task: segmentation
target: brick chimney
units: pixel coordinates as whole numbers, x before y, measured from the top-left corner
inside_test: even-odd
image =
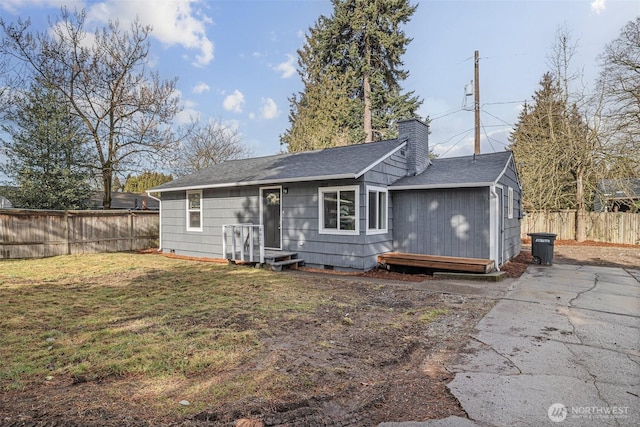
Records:
[[[429,125],[416,118],[412,118],[398,121],[398,139],[401,141],[407,140],[407,175],[412,176],[422,173],[430,163],[429,154],[428,136],[429,132]]]

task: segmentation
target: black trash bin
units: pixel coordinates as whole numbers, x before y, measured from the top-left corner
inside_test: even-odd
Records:
[[[557,235],[552,233],[528,233],[532,240],[532,253],[534,264],[552,265],[553,261],[554,242]]]

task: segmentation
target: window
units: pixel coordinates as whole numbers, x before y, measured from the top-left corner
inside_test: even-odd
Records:
[[[513,189],[514,188],[508,187],[508,209],[507,216],[508,214],[508,219],[513,219],[514,203],[513,196],[514,198]]]
[[[348,186],[344,187],[327,187],[319,189],[319,232],[323,234],[359,234],[359,207],[358,198],[359,190],[358,186]]]
[[[201,189],[196,191],[187,191],[187,231],[202,231],[202,205],[201,201],[202,197],[202,193]]]
[[[386,233],[387,231],[388,193],[386,189],[377,187],[367,187],[367,234],[373,234]]]

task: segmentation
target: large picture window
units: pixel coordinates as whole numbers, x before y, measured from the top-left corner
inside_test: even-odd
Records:
[[[202,231],[202,193],[201,189],[196,191],[187,191],[187,231]]]
[[[320,219],[319,228],[320,233],[327,234],[359,234],[359,207],[358,198],[359,186],[346,186],[344,187],[327,187],[319,189],[319,215]]]
[[[385,188],[373,187],[367,187],[367,234],[387,233],[388,192]]]

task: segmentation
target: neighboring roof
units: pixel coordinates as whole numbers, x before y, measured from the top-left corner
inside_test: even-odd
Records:
[[[290,182],[312,181],[330,179],[358,178],[405,145],[405,141],[389,140],[383,141],[310,151],[238,160],[226,161],[190,175],[185,176],[153,188],[148,192],[158,192],[246,185],[267,184]]]
[[[12,202],[4,196],[0,195],[0,209],[8,209],[13,208]]]
[[[626,178],[624,179],[603,179],[599,181],[598,185],[600,193],[607,199],[633,199],[640,198],[640,178]]]
[[[111,209],[128,209],[132,210],[143,209],[143,203],[145,209],[152,210],[159,210],[159,202],[145,193],[117,192],[112,192],[111,195],[112,200],[111,205]],[[103,199],[103,192],[97,192],[90,198],[90,209],[102,209]]]
[[[5,196],[3,194],[9,193],[12,191],[17,189],[17,187],[11,186],[0,186],[0,209],[8,209],[13,208],[13,205],[11,201]]]
[[[510,151],[458,157],[433,159],[427,169],[418,175],[404,177],[388,187],[391,190],[473,187],[488,186],[495,184],[505,171],[512,156]]]

